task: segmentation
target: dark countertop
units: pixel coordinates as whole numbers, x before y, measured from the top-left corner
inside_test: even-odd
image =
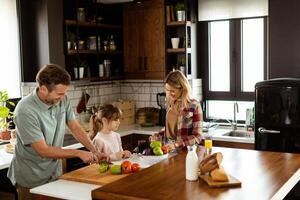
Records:
[[[78,143],[78,142],[74,137],[72,134],[65,134],[64,138],[63,147],[64,147]]]

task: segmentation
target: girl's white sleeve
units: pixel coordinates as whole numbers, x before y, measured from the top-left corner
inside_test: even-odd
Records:
[[[105,153],[104,150],[105,149],[104,146],[105,145],[103,141],[99,139],[94,139],[92,142],[96,150],[99,152]]]
[[[121,138],[119,134],[118,135],[118,142],[120,150],[121,151],[123,151]]]

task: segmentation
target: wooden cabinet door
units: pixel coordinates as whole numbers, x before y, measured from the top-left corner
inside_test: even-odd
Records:
[[[142,29],[143,31],[142,22],[143,13],[140,9],[133,7],[131,4],[124,7],[123,16],[123,23],[124,55],[124,71],[126,78],[144,78],[143,61],[143,50],[142,48],[143,38]]]
[[[164,0],[154,0],[152,1],[146,1],[139,5],[135,3],[133,4],[128,4],[124,6],[123,15],[124,45],[124,70],[126,78],[149,79],[164,79],[165,63],[165,44],[164,39],[165,35],[164,22]]]
[[[165,71],[165,36],[164,9],[164,5],[162,0],[155,0],[150,2],[153,4],[145,8],[144,15],[144,25],[143,30],[144,34],[144,68],[146,72],[145,74],[145,78],[150,79],[164,79]]]
[[[250,143],[243,143],[235,142],[219,141],[215,141],[214,139],[213,144],[213,146],[220,147],[226,147],[235,148],[246,149],[250,149],[254,150],[254,144]]]

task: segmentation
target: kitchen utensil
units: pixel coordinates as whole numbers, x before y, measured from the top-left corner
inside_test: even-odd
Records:
[[[86,106],[88,101],[90,97],[89,93],[88,95],[85,91],[83,91],[82,96],[77,106],[77,113],[81,113],[82,111],[86,111]]]
[[[159,120],[158,124],[161,126],[165,126],[166,109],[166,93],[164,92],[162,93],[157,93],[157,103],[160,108],[159,113]]]

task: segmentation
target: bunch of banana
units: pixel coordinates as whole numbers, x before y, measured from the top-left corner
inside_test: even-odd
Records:
[[[217,152],[205,158],[201,161],[199,166],[200,174],[207,174],[207,173],[212,177],[210,178],[214,181],[226,182],[229,181],[228,175],[227,174],[221,164],[223,157],[222,153],[221,152]]]

